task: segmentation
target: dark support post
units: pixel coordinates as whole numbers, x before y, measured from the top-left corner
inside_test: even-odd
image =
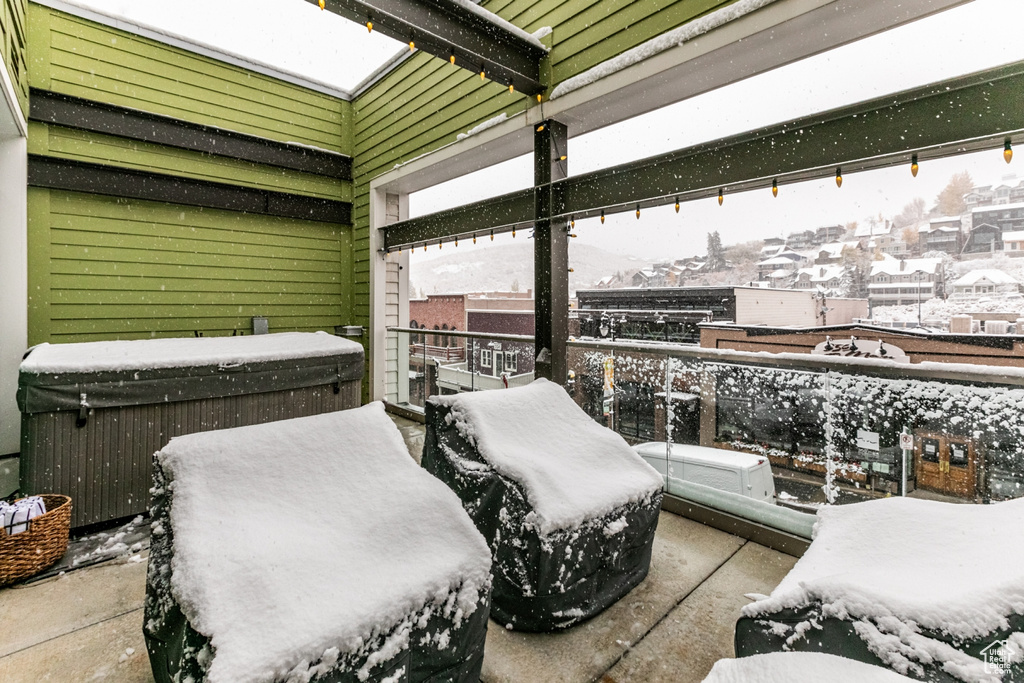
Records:
[[[551,183],[567,177],[567,130],[566,125],[550,119],[538,125],[535,134],[535,236],[535,347],[538,358],[534,374],[564,385],[567,378],[568,298],[568,244],[567,225],[564,219],[550,220],[553,213]]]

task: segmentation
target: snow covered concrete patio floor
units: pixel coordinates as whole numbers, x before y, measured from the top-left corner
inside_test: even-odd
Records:
[[[748,593],[769,594],[796,562],[795,558],[673,514],[662,511],[649,575],[643,583],[598,617],[556,635],[509,632],[494,622],[489,625],[482,679],[486,683],[547,681],[616,683],[658,681],[701,681],[718,658],[733,656],[733,627]],[[0,679],[6,683],[100,681],[141,683],[153,681],[142,637],[146,562],[111,561],[34,583],[0,590]],[[414,457],[422,446],[422,426],[396,419]]]

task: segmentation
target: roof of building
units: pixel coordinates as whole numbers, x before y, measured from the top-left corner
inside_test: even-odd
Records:
[[[841,279],[845,271],[844,267],[833,265],[827,266],[818,266],[802,268],[797,271],[798,276],[805,274],[809,275],[810,282],[827,282],[834,279]]]
[[[943,260],[939,258],[919,258],[902,260],[894,259],[888,259],[872,262],[871,276],[884,273],[884,274],[895,275],[912,273],[920,271],[931,274],[936,272],[940,268]]]
[[[976,213],[1012,209],[1024,209],[1024,202],[1016,202],[1018,203],[996,204],[976,207],[971,210],[972,214]]]
[[[977,269],[969,272],[960,278],[953,282],[953,286],[971,286],[983,280],[987,280],[995,284],[1018,284],[1017,280],[1003,271],[996,269]]]

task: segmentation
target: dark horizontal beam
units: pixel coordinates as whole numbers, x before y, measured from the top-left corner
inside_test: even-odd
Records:
[[[30,120],[172,147],[345,180],[352,180],[352,159],[346,155],[184,121],[169,117],[38,89],[31,89]]]
[[[325,0],[325,9],[363,25],[371,20],[374,30],[404,43],[413,41],[417,49],[446,60],[455,55],[456,65],[477,73],[483,70],[488,78],[503,85],[513,85],[515,89],[529,95],[542,92],[544,87],[540,80],[540,61],[546,54],[546,50],[522,36],[477,14],[470,9],[450,0]],[[319,0],[307,0],[316,5]]]
[[[413,246],[443,237],[455,236],[469,238],[475,234],[479,238],[487,236],[492,230],[497,233],[506,232],[517,226],[533,225],[535,204],[533,187],[492,199],[486,200],[394,224],[385,230],[384,250]]]
[[[28,159],[28,186],[38,187],[176,204],[338,224],[351,225],[351,203],[345,202],[238,186],[31,154]]]
[[[726,193],[769,187],[776,178],[779,185],[835,175],[840,166],[844,175],[904,163],[909,165],[915,153],[920,161],[1003,146],[1006,139],[1024,143],[1024,61],[1002,67],[676,151],[553,182],[556,216],[582,218],[663,205]],[[416,235],[418,240],[436,240],[465,233],[459,221],[471,216],[475,230],[503,231],[532,224],[532,217],[524,217],[522,191],[470,205],[393,224],[385,229],[385,248],[401,246],[406,235]]]

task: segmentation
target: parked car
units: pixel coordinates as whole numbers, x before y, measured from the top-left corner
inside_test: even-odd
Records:
[[[662,475],[741,495],[772,504],[776,502],[774,480],[770,463],[766,457],[726,450],[681,444],[672,444],[671,463],[671,472],[668,471],[666,456],[666,442],[646,442],[632,448]]]

